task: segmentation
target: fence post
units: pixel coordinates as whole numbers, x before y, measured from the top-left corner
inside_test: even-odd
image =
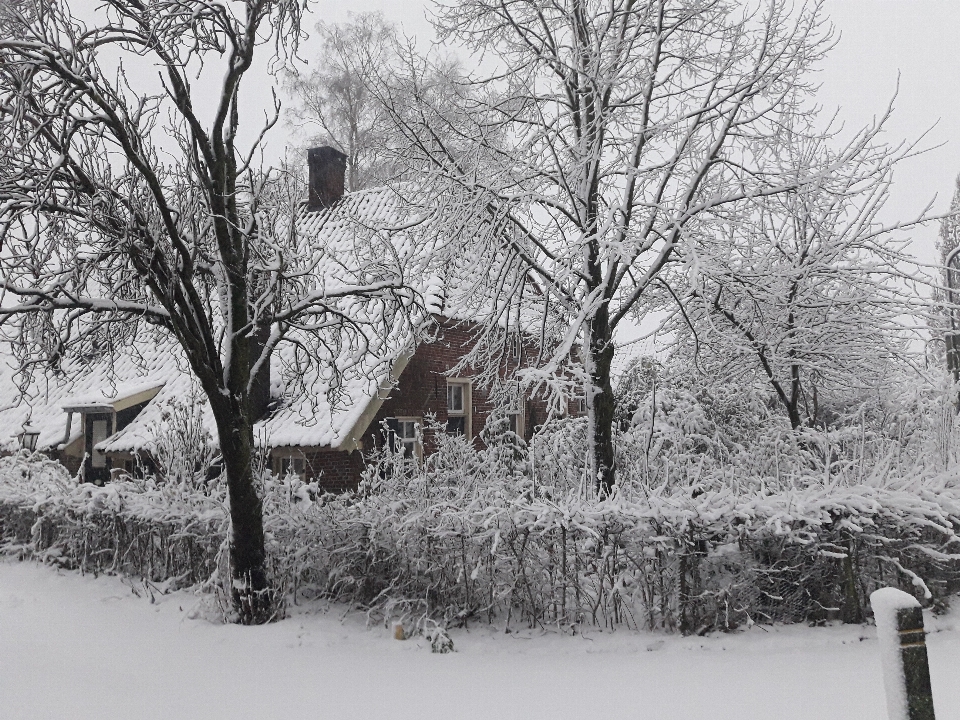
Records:
[[[922,611],[919,602],[912,596],[895,588],[883,588],[872,593],[870,599],[877,628],[887,700],[889,720],[935,720],[928,660],[924,636]]]

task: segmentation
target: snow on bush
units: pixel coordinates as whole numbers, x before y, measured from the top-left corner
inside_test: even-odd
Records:
[[[496,418],[484,432],[482,451],[433,427],[439,450],[420,463],[383,450],[372,455],[358,492],[338,496],[322,495],[316,484],[265,473],[261,486],[268,546],[275,576],[293,603],[308,595],[351,602],[385,624],[398,619],[422,631],[475,620],[573,629],[581,625],[677,630],[690,633],[775,621],[863,620],[872,589],[895,584],[937,604],[946,599],[957,573],[960,496],[957,474],[905,463],[896,449],[874,441],[871,452],[852,459],[840,434],[810,432],[798,440],[774,424],[762,433],[755,447],[767,448],[760,459],[717,435],[708,414],[689,412],[695,399],[682,396],[670,401],[690,420],[685,427],[663,424],[650,435],[643,420],[620,433],[621,486],[611,498],[594,498],[584,467],[582,420],[551,421],[528,446]],[[76,484],[56,462],[24,454],[0,459],[0,533],[9,551],[35,552],[84,569],[140,574],[156,582],[216,585],[229,525],[223,484],[126,479],[101,488]]]
[[[501,466],[502,448],[495,439],[487,450],[475,451],[459,438],[441,436],[440,450],[421,467],[384,454],[370,467],[358,497],[332,499],[317,509],[313,545],[303,556],[328,572],[324,592],[358,602],[383,617],[441,618],[448,624],[476,618],[568,627],[580,624],[661,628],[695,632],[761,621],[821,620],[833,616],[862,620],[868,592],[879,585],[897,584],[944,598],[955,564],[960,495],[953,476],[923,472],[897,479],[882,469],[854,484],[842,476],[827,481],[823,473],[730,481],[723,472],[699,476],[697,484],[626,485],[615,496],[600,500],[590,496],[584,477],[576,484],[541,460],[544,473],[529,471],[540,453],[525,454],[526,468],[513,456],[513,474]],[[536,444],[556,448],[572,431],[568,422],[536,439]]]
[[[152,478],[112,482],[103,487],[78,483],[60,464],[41,455],[22,453],[0,458],[0,537],[7,552],[35,553],[69,567],[98,572],[121,572],[140,576],[171,588],[205,582],[215,575],[227,528],[226,493],[219,487],[209,492],[198,491],[187,483],[158,483]]]

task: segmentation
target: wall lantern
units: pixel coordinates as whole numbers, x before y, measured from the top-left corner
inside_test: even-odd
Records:
[[[40,433],[28,420],[22,425],[22,431],[18,436],[21,448],[30,451],[31,453],[35,451]]]

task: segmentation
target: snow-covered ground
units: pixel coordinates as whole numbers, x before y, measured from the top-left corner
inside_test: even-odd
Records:
[[[294,608],[289,620],[265,627],[245,628],[210,622],[211,613],[190,593],[173,593],[150,601],[139,582],[115,577],[95,577],[0,559],[0,717],[25,720],[35,718],[214,719],[218,718],[449,719],[621,718],[739,720],[857,720],[886,718],[875,629],[867,626],[783,627],[696,638],[622,632],[563,636],[550,632],[504,632],[483,626],[451,632],[457,653],[434,655],[423,638],[396,641],[388,628],[365,626],[363,616],[338,609]],[[960,719],[960,637],[954,615],[927,619],[937,720]]]

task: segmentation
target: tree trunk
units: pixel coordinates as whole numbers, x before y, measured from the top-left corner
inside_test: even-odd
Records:
[[[223,401],[214,408],[229,493],[231,524],[230,555],[232,599],[240,624],[262,624],[277,618],[276,595],[270,584],[267,571],[262,514],[262,501],[257,493],[254,481],[253,462],[254,447],[252,425],[239,407],[232,408],[233,402]]]
[[[232,602],[240,624],[262,624],[278,618],[278,598],[271,584],[267,569],[261,498],[257,494],[254,473],[254,442],[253,425],[257,418],[253,414],[255,399],[249,390],[252,361],[259,356],[260,346],[256,337],[238,334],[232,340],[227,386],[221,389],[222,378],[213,378],[207,393],[216,423],[228,489],[231,521],[230,556]],[[232,319],[242,327],[246,322],[246,304],[240,299],[232,307]],[[246,298],[246,287],[241,287],[233,292],[234,298]]]
[[[841,610],[841,621],[846,624],[858,624],[864,621],[863,609],[861,605],[857,588],[857,574],[854,562],[854,554],[855,544],[852,539],[847,542],[846,555],[842,560],[842,570],[843,596]]]
[[[610,374],[614,352],[608,307],[605,303],[600,308],[591,323],[589,347],[590,357],[590,375],[592,402],[590,408],[592,415],[592,467],[598,495],[602,497],[610,494],[616,482],[613,437],[613,426],[615,403]]]
[[[949,323],[949,328],[945,336],[946,354],[946,362],[948,371],[954,384],[954,402],[955,412],[960,413],[960,335],[957,328],[957,313],[955,306],[957,299],[957,270],[952,267],[953,259],[948,257],[947,268],[944,274],[946,279]],[[956,193],[960,194],[960,177],[958,177],[958,189]],[[954,199],[955,203],[958,197],[956,194]]]

